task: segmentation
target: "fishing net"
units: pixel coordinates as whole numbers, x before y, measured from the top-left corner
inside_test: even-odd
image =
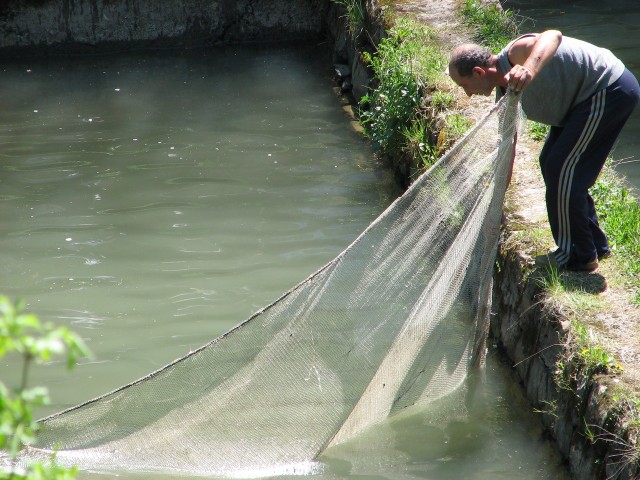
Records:
[[[229,332],[142,379],[73,408],[45,418],[36,444],[27,448],[20,461],[44,458],[56,450],[58,462],[96,471],[132,470],[244,477],[309,472],[319,454],[406,407],[439,399],[458,388],[472,369],[482,363],[488,319],[492,275],[504,197],[515,146],[515,137],[520,115],[517,99],[508,94],[446,155],[419,179],[334,260]]]

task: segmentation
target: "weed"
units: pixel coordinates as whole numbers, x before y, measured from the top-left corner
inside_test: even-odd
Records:
[[[583,416],[584,430],[583,436],[589,441],[589,443],[593,444],[597,441],[597,437],[595,433],[591,428],[584,417]]]
[[[600,225],[607,233],[610,245],[618,258],[616,263],[623,272],[627,286],[633,293],[635,303],[640,303],[640,204],[625,185],[624,180],[615,173],[610,161],[590,192],[598,208]]]
[[[535,141],[544,141],[546,138],[550,130],[550,126],[532,120],[528,120],[527,124],[528,126],[528,133],[530,138]]]
[[[382,150],[392,158],[401,158],[406,155],[416,154],[423,166],[432,163],[432,158],[440,153],[437,146],[433,146],[428,132],[432,131],[437,113],[452,106],[454,102],[454,96],[446,91],[447,81],[444,72],[446,64],[445,54],[434,46],[434,31],[409,19],[399,19],[396,25],[392,27],[387,36],[378,45],[376,55],[364,54],[374,72],[375,86],[361,100],[361,116],[366,134],[378,144]]]
[[[346,11],[346,15],[348,30],[351,36],[356,40],[365,30],[365,6],[363,0],[331,0],[335,3],[344,7]]]
[[[594,332],[586,326],[576,321],[572,322],[572,335],[577,348],[576,349],[577,358],[587,369],[588,373],[601,373],[620,372],[622,368],[615,358],[599,345],[599,340]]]
[[[429,103],[431,109],[435,112],[442,112],[453,107],[455,104],[455,98],[452,92],[448,91],[438,90],[431,94]]]
[[[463,136],[472,126],[472,121],[467,117],[458,113],[453,113],[446,116],[444,122],[438,135],[437,143],[436,145],[439,152],[443,152],[449,149],[455,141]]]
[[[538,409],[534,408],[533,411],[535,413],[539,413],[549,415],[555,417],[553,418],[558,418],[557,409],[558,408],[557,404],[557,400],[553,400],[555,401],[545,401],[541,402],[547,407],[543,409]]]
[[[609,456],[609,463],[612,473],[606,477],[606,480],[613,480],[631,464],[636,465],[640,465],[640,444],[632,437],[637,436],[637,431],[632,428],[628,430],[625,436],[615,434],[597,425],[585,425],[585,427],[592,436],[593,440],[589,437],[593,444],[598,441],[602,441],[613,445],[613,451]]]
[[[517,36],[519,28],[519,22],[515,13],[508,9],[503,9],[493,3],[489,3],[478,0],[465,0],[461,13],[467,24],[473,27],[476,31],[476,40],[490,49],[493,53],[497,53],[511,40]]]
[[[604,348],[598,335],[591,328],[574,318],[571,323],[562,358],[556,363],[556,380],[560,387],[574,386],[580,386],[588,381],[594,374],[620,374],[623,369],[619,361]]]
[[[423,123],[419,122],[414,122],[407,126],[402,128],[401,132],[404,138],[405,144],[404,150],[409,154],[411,158],[417,159],[421,167],[427,168],[437,160],[438,156],[438,149],[431,145],[430,136],[428,131]]]
[[[596,311],[603,308],[602,303],[597,296],[585,292],[580,283],[573,283],[573,277],[562,274],[555,268],[550,267],[538,281],[539,285],[545,290],[547,302],[552,302],[569,310],[570,326],[565,340],[562,354],[556,363],[555,381],[558,386],[564,389],[571,389],[584,385],[595,374],[620,374],[623,369],[619,361],[602,345],[603,341],[595,331],[579,319],[590,316]]]

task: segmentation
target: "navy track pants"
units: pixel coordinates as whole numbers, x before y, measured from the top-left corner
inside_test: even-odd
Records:
[[[546,188],[546,203],[551,230],[558,249],[555,253],[555,258],[560,265],[585,263],[610,251],[606,235],[599,226],[595,206],[588,190],[595,182],[621,130],[636,106],[640,97],[640,89],[637,79],[626,69],[622,76],[607,88],[598,92],[591,98],[577,105],[568,115],[562,127],[552,127],[540,155],[540,164]]]

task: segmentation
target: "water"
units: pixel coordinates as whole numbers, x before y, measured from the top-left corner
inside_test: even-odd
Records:
[[[129,379],[141,376],[222,333],[309,275],[344,248],[395,196],[393,182],[356,135],[350,131],[325,78],[317,74],[319,65],[302,66],[308,53],[273,52],[248,56],[237,50],[217,54],[122,55],[93,59],[66,59],[45,64],[22,64],[4,68],[1,92],[3,139],[0,266],[4,293],[25,298],[41,317],[64,322],[83,334],[96,354],[96,364],[79,368],[75,375],[98,380],[86,393],[92,395],[122,383],[122,375],[112,375],[110,363],[125,361]],[[66,374],[51,385],[60,406],[78,402],[78,396],[56,382],[68,382]]]
[[[554,0],[508,0],[505,6],[517,12],[527,20],[520,31],[543,31],[549,29],[557,29],[566,35],[578,38],[609,49],[624,62],[627,67],[640,80],[640,3],[636,0],[579,0],[558,2]],[[636,191],[640,191],[640,109],[635,110],[621,134],[617,145],[612,154],[617,170],[625,176]]]
[[[59,361],[35,369],[30,383],[47,385],[54,403],[38,412],[41,416],[67,408],[139,378],[221,334],[321,267],[351,242],[398,194],[390,174],[375,160],[369,147],[352,131],[331,90],[327,57],[312,48],[252,49],[233,48],[218,51],[134,53],[19,62],[4,65],[0,77],[0,121],[3,147],[0,171],[0,293],[24,298],[41,318],[71,327],[83,337],[96,356],[68,374]],[[410,412],[323,456],[321,477],[523,479],[564,478],[557,458],[541,438],[540,428],[497,358],[491,355],[486,382],[460,392],[441,406]],[[17,383],[17,364],[5,360],[0,369],[4,382]]]

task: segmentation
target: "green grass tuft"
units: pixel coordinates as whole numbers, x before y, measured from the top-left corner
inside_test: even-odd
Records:
[[[335,4],[343,6],[346,11],[347,24],[349,32],[354,39],[357,39],[365,29],[365,6],[363,0],[330,0]]]
[[[441,49],[436,46],[433,30],[408,18],[401,18],[390,30],[387,37],[378,44],[376,54],[364,56],[374,71],[375,85],[361,100],[361,118],[367,135],[379,145],[381,149],[392,158],[414,157],[422,163],[421,168],[430,165],[441,152],[437,144],[431,137],[438,113],[450,108],[455,104],[454,96],[443,89],[449,84],[445,72],[447,60]]]
[[[527,123],[529,136],[532,140],[540,142],[545,140],[550,130],[550,126],[532,120],[528,120]]]
[[[609,238],[609,243],[617,258],[615,265],[619,265],[625,278],[626,286],[632,290],[635,303],[640,304],[640,204],[625,185],[624,180],[616,174],[609,163],[603,171],[598,180],[590,192],[597,206],[599,214],[599,222]]]
[[[465,0],[461,13],[467,24],[476,30],[475,40],[489,48],[494,54],[498,52],[518,35],[519,25],[516,14],[512,11],[508,9],[503,9],[492,3],[487,3],[480,0]]]

